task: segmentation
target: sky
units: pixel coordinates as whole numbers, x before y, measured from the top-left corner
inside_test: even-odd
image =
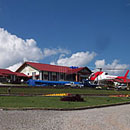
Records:
[[[130,0],[35,0],[0,0],[0,68],[8,68],[14,71],[25,61],[30,61],[51,64],[67,66],[88,66],[90,69],[102,67],[103,68],[115,69],[114,73],[119,74],[125,70],[130,68],[129,49],[130,51]],[[116,71],[120,69],[123,71]]]

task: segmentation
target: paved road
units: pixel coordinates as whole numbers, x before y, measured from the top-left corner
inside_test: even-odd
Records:
[[[31,110],[27,111],[4,111],[0,110],[0,130],[130,130],[130,105],[125,105],[121,106],[111,107],[105,108],[101,108],[88,110],[74,111],[53,111],[49,110],[49,111],[44,110],[32,111]]]

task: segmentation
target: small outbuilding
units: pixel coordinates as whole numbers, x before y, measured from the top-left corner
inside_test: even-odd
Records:
[[[6,82],[11,83],[20,83],[22,79],[24,81],[28,79],[28,76],[22,73],[16,72],[12,72],[11,70],[5,69],[0,69],[0,82],[3,83],[8,83]]]

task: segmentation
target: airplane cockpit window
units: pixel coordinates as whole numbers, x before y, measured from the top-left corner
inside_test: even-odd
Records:
[[[93,74],[92,77],[95,77],[95,74]]]

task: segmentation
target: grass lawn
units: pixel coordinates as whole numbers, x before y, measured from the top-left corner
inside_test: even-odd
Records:
[[[65,88],[64,89],[58,88],[60,89],[56,88],[33,88],[34,87],[30,88],[30,87],[25,88],[11,87],[11,93],[14,94],[14,93],[19,94],[44,94],[59,93],[64,93],[79,94],[130,94],[130,91],[125,91],[121,90],[123,91],[109,90],[96,90],[93,88],[85,88],[81,89]],[[8,92],[8,87],[0,87],[0,94],[7,94]]]
[[[3,108],[24,108],[28,107],[39,108],[74,108],[90,106],[100,105],[107,104],[111,104],[115,103],[126,102],[130,101],[130,98],[120,97],[84,97],[85,101],[86,102],[70,102],[60,101],[60,97],[47,97],[35,96],[31,97],[17,96],[1,96],[0,99],[0,107]]]

